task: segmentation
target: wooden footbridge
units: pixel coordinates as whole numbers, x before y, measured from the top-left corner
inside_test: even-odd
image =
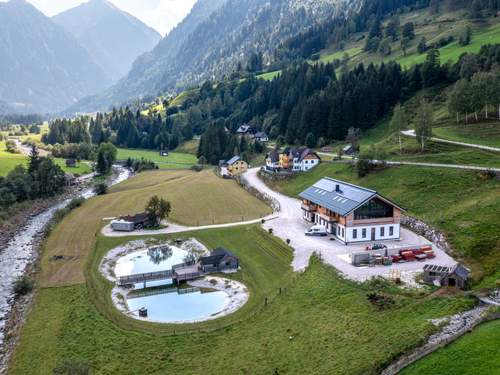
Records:
[[[123,276],[118,278],[118,285],[123,286],[133,284],[143,283],[145,288],[147,282],[167,280],[171,279],[175,283],[192,280],[202,277],[206,274],[200,270],[198,264],[192,263],[182,263],[184,264],[175,265],[169,270]]]
[[[200,292],[201,289],[196,287],[183,288],[171,287],[162,287],[158,288],[153,288],[141,289],[132,293],[128,294],[127,299],[133,299],[151,296],[177,293],[177,294],[181,295],[193,293]]]

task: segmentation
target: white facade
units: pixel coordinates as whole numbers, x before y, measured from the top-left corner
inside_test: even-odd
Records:
[[[392,224],[375,224],[363,226],[348,227],[338,224],[337,229],[335,234],[338,239],[345,243],[357,243],[379,241],[396,240],[400,239],[400,224],[390,223]]]
[[[293,163],[293,171],[300,172],[305,172],[319,165],[320,161],[319,159],[306,159],[301,161],[300,162],[298,158],[294,158]]]

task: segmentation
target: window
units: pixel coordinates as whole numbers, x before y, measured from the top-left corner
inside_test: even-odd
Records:
[[[380,236],[383,237],[385,236],[385,227],[381,227],[380,230]]]
[[[389,235],[392,236],[394,235],[394,228],[395,227],[391,226],[389,228]]]
[[[357,239],[357,229],[354,229],[353,232],[353,239]]]
[[[380,218],[384,218],[393,217],[393,206],[384,202],[380,199],[374,198],[356,210],[355,209],[354,216],[354,220],[363,220]]]
[[[362,231],[362,238],[366,238],[367,234],[367,232],[366,228],[363,228]]]
[[[340,227],[337,227],[337,235],[340,236],[341,231]]]
[[[345,236],[345,231],[343,227],[342,229],[342,238],[346,237]]]

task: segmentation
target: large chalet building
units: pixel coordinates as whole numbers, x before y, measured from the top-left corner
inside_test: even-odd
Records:
[[[300,194],[302,201],[303,218],[307,221],[315,224],[324,226],[328,232],[334,235],[336,239],[346,244],[376,241],[395,240],[400,239],[400,223],[402,208],[379,194],[375,191],[334,179],[324,178]]]

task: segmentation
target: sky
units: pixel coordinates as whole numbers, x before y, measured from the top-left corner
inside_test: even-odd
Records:
[[[190,11],[196,0],[108,0],[119,8],[135,16],[148,25],[154,28],[164,36],[168,32],[178,24]],[[49,17],[76,6],[87,1],[83,0],[27,0]]]

